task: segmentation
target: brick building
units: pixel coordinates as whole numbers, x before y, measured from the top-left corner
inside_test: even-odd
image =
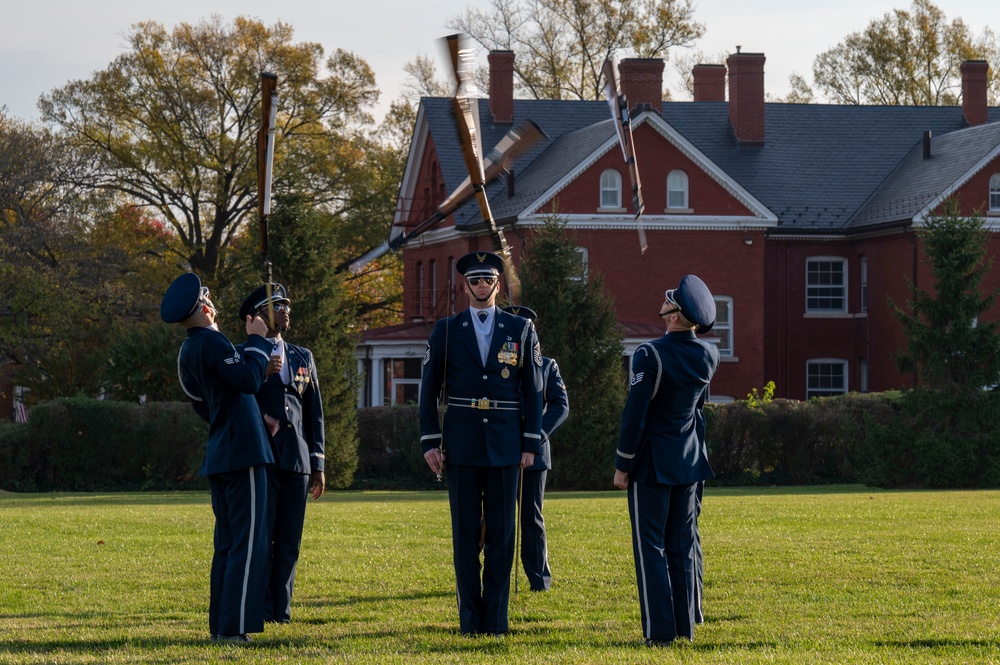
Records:
[[[549,137],[516,160],[510,177],[488,187],[492,210],[511,242],[516,260],[531,243],[532,231],[554,210],[568,222],[587,270],[602,272],[614,297],[628,355],[641,342],[663,333],[656,311],[665,290],[691,271],[702,277],[716,295],[720,320],[708,338],[718,344],[724,361],[713,383],[714,399],[739,398],[772,379],[778,396],[800,399],[849,391],[877,391],[913,385],[914,377],[899,375],[891,354],[905,342],[888,305],[887,296],[902,304],[913,296],[907,280],[926,290],[932,282],[914,231],[949,196],[958,196],[964,213],[978,210],[993,231],[1000,218],[1000,110],[987,106],[986,62],[964,62],[962,107],[885,107],[765,103],[764,54],[735,53],[725,65],[700,65],[694,69],[694,102],[662,102],[662,60],[624,60],[619,66],[620,83],[632,106],[635,143],[643,190],[648,251],[640,254],[626,171],[606,102],[513,99],[513,53],[490,54],[490,97],[479,102],[484,147],[488,151],[511,127],[531,118]],[[492,247],[474,202],[404,249],[404,323],[366,332],[356,354],[366,382],[360,405],[416,401],[424,344],[436,319],[468,307],[453,262],[468,252]],[[409,229],[425,219],[466,176],[449,98],[422,99],[397,207],[394,231]],[[986,279],[985,288],[1000,288],[1000,271]]]

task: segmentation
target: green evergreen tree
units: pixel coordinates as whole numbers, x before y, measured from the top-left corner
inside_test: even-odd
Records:
[[[605,292],[603,276],[593,271],[586,275],[573,238],[558,215],[551,215],[532,238],[521,267],[522,303],[537,312],[539,336],[543,355],[556,359],[566,384],[570,405],[570,416],[552,439],[553,468],[549,476],[552,485],[561,489],[600,489],[610,487],[615,449],[627,385],[624,374],[623,349],[613,298]]]
[[[326,443],[326,475],[328,487],[345,488],[351,484],[357,464],[358,443],[356,413],[358,382],[356,361],[353,354],[356,342],[356,324],[353,308],[346,306],[344,275],[335,273],[339,251],[335,229],[337,219],[297,197],[278,197],[269,220],[268,256],[272,264],[272,279],[285,286],[292,302],[292,325],[288,335],[289,342],[311,349],[315,358],[324,408]],[[219,326],[231,339],[242,340],[245,336],[245,325],[237,320],[237,312],[242,299],[260,284],[262,268],[255,234],[246,233],[237,244],[238,259],[225,269],[234,271],[222,277],[230,285],[225,292],[225,305]]]
[[[991,310],[997,291],[983,294],[982,280],[991,268],[992,260],[986,256],[989,236],[978,214],[963,218],[954,199],[945,202],[942,214],[930,217],[917,234],[924,249],[925,261],[932,269],[935,281],[932,293],[915,289],[914,301],[908,303],[909,311],[898,306],[890,298],[889,303],[901,323],[909,346],[896,352],[896,359],[901,372],[909,373],[919,372],[920,380],[928,387],[952,391],[974,391],[997,382],[1000,375],[1000,339],[997,335],[998,322],[982,320],[982,316]]]

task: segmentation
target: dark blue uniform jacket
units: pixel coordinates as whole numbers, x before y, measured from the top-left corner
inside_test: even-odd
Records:
[[[715,346],[699,339],[691,331],[677,331],[639,346],[633,356],[629,392],[624,410],[615,467],[628,473],[631,479],[638,482],[672,485],[686,485],[709,479],[714,476],[708,460],[703,407],[708,397],[709,383],[719,364],[719,354]]]
[[[492,467],[518,465],[522,452],[541,453],[542,391],[542,358],[533,324],[528,320],[496,309],[494,328],[485,368],[481,360],[470,310],[437,322],[431,335],[424,358],[420,397],[421,446],[424,452],[443,444],[448,463],[465,466]],[[482,398],[501,401],[501,408],[481,409],[455,405],[448,406],[445,416],[443,431],[439,424],[438,399],[445,382],[448,402],[470,404]]]
[[[210,328],[196,327],[188,329],[188,338],[182,347],[178,361],[178,367],[185,390],[192,398],[195,409],[209,424],[206,454],[200,473],[204,476],[249,468],[260,464],[273,463],[274,459],[259,410],[253,396],[262,383],[272,344],[260,335],[249,335],[242,355],[223,334]]]
[[[569,411],[569,406],[567,392],[557,364],[552,358],[543,357],[542,373],[543,379],[542,454],[536,456],[533,464],[524,470],[529,471],[537,471],[548,470],[552,469],[550,438],[566,419]]]
[[[269,415],[280,423],[278,431],[273,437],[276,454],[275,468],[293,472],[307,474],[325,469],[325,438],[323,410],[316,368],[312,353],[306,348],[291,344],[286,339],[284,343],[286,360],[292,378],[291,385],[285,385],[277,372],[267,377],[256,395],[256,400],[262,414]],[[242,349],[244,345],[239,345],[236,349]]]

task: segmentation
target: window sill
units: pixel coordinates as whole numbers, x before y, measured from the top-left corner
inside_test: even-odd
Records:
[[[986,215],[989,217],[1000,217],[1000,209],[992,209],[987,211]]]
[[[595,211],[598,213],[613,214],[618,213],[618,214],[627,212],[625,208],[621,207],[609,208],[611,207],[600,207]]]
[[[804,318],[829,319],[864,319],[868,318],[868,312],[805,312],[803,315]]]
[[[693,208],[665,208],[665,214],[693,214]]]
[[[720,356],[720,363],[734,363],[739,362],[739,358],[735,356]]]
[[[831,312],[819,311],[815,312],[807,311],[803,314],[803,318],[810,319],[810,318],[819,319],[851,319],[855,318],[855,314],[848,312],[841,312],[829,311]]]

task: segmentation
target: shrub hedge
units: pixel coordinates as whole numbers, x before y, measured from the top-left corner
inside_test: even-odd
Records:
[[[84,491],[151,490],[207,488],[207,481],[197,474],[204,454],[207,426],[194,412],[189,404],[160,402],[141,404],[79,398],[65,398],[37,405],[31,409],[28,424],[0,429],[0,456],[11,462],[0,472],[3,489],[18,491]]]
[[[1000,487],[1000,392],[982,392],[969,395],[915,390],[820,399],[804,402],[781,400],[752,404],[741,401],[707,408],[709,455],[719,484],[814,484],[851,482],[883,487]],[[0,422],[0,488],[15,491],[89,491],[204,488],[208,484],[197,475],[203,457],[206,426],[186,402],[138,404],[71,398],[34,406],[27,425]],[[368,408],[358,411],[359,438],[358,465],[351,487],[358,489],[443,489],[427,468],[420,451],[417,407],[404,406],[380,409]],[[608,479],[608,484],[596,483],[591,489],[609,489],[616,441],[608,441],[607,454],[572,460],[575,465],[592,465],[591,477]],[[556,452],[567,455],[573,446],[564,444],[554,449],[553,464],[557,469],[562,462]]]

